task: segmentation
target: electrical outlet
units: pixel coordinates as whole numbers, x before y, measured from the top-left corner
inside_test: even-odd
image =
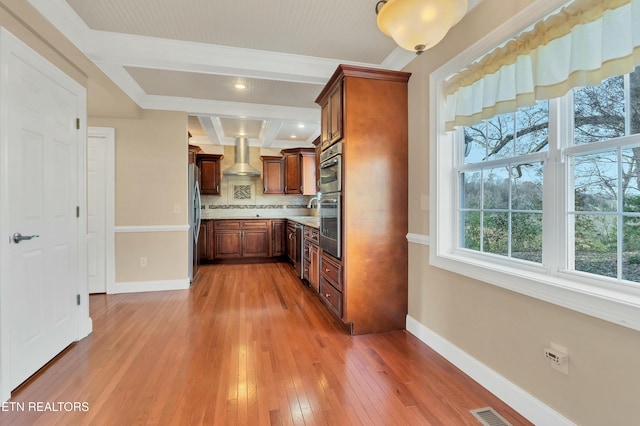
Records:
[[[146,267],[148,266],[147,257],[140,257],[139,261],[140,265],[140,267]]]
[[[545,357],[550,361],[550,367],[565,374],[568,374],[568,364],[569,360],[567,350],[566,348],[551,342],[550,348],[545,348],[544,353]]]

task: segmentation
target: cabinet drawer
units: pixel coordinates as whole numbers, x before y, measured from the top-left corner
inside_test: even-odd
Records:
[[[307,226],[306,227],[305,225],[304,232],[305,239],[312,241],[317,244],[319,243],[319,230],[315,228]]]
[[[242,221],[242,225],[243,229],[268,229],[268,220],[259,220],[254,219],[250,220],[246,220]]]
[[[214,223],[214,229],[219,230],[217,229],[224,230],[240,230],[241,228],[241,223],[240,221],[232,220],[215,220]]]
[[[323,253],[321,258],[320,265],[320,272],[321,278],[324,277],[336,288],[341,291],[343,290],[342,281],[342,265],[332,258],[327,255],[328,254]]]
[[[321,276],[320,281],[320,295],[323,300],[337,315],[338,317],[342,318],[342,293],[331,285],[331,283],[325,279],[325,277]]]

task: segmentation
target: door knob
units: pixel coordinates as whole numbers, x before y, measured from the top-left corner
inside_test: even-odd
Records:
[[[40,235],[36,235],[24,236],[19,233],[14,233],[12,237],[13,241],[17,244],[24,240],[30,240],[34,238],[38,238],[39,236]]]

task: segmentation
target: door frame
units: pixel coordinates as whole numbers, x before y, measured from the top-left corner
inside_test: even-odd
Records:
[[[106,175],[105,182],[106,187],[105,214],[106,225],[105,230],[105,245],[106,261],[105,265],[106,283],[106,294],[113,294],[116,292],[115,285],[115,129],[110,127],[94,127],[92,126],[87,129],[88,138],[99,138],[103,140],[106,145],[105,172]]]
[[[86,337],[92,330],[92,323],[89,314],[89,305],[87,275],[86,236],[86,215],[83,211],[86,207],[86,118],[87,114],[86,89],[81,85],[3,27],[0,27],[0,91],[4,92],[4,88],[7,84],[7,60],[13,55],[39,70],[55,83],[77,95],[77,108],[80,124],[77,134],[77,198],[81,211],[77,223],[78,228],[77,291],[80,296],[80,304],[76,312],[77,335],[76,340]],[[9,308],[11,304],[8,299],[10,268],[8,242],[11,230],[8,220],[9,215],[8,202],[8,149],[9,143],[7,126],[2,124],[8,122],[9,103],[7,97],[0,97],[0,402],[6,401],[11,397],[10,374],[10,355],[11,329]]]

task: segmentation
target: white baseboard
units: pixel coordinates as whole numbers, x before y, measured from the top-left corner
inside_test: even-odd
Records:
[[[115,282],[114,289],[113,294],[143,292],[158,291],[179,290],[189,289],[190,285],[190,280],[187,277],[183,280],[173,280],[151,281],[125,282]]]
[[[549,426],[571,425],[575,424],[548,406],[471,356],[429,329],[407,314],[406,325],[407,330],[477,382],[534,424]]]

